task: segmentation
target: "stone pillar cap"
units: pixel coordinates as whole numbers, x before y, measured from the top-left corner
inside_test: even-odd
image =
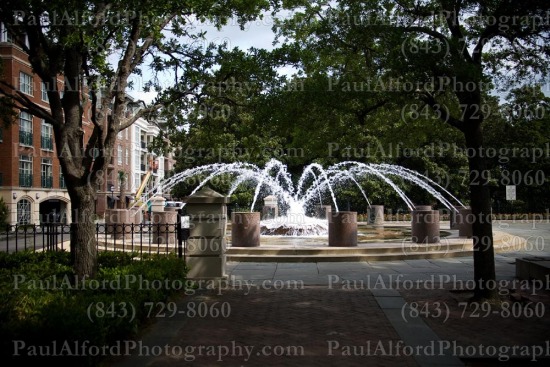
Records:
[[[267,195],[269,196],[264,197],[264,203],[277,203],[278,200],[276,196],[272,195]]]
[[[193,203],[215,203],[226,204],[230,201],[227,197],[215,191],[208,187],[204,187],[198,191],[194,194],[190,196],[183,200],[186,204]]]
[[[160,196],[154,196],[150,198],[149,201],[166,201],[166,199],[164,197]]]

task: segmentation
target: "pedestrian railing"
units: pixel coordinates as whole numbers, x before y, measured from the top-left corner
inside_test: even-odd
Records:
[[[189,235],[188,229],[182,229],[179,223],[173,224],[156,224],[152,223],[128,224],[114,224],[96,223],[95,228],[95,240],[98,251],[122,251],[135,252],[141,255],[146,254],[163,254],[176,253],[181,257],[184,253],[184,243]],[[48,223],[37,225],[8,225],[0,229],[0,250],[5,252],[32,251],[69,251],[71,244],[71,232],[75,230],[75,224]]]

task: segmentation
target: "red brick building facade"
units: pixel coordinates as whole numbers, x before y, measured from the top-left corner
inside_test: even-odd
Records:
[[[54,140],[53,127],[42,119],[16,108],[14,122],[9,126],[0,128],[0,195],[9,208],[8,224],[37,224],[51,222],[70,222],[71,203],[61,171]],[[107,209],[133,205],[135,193],[143,182],[149,188],[159,185],[166,173],[173,169],[174,161],[172,157],[158,157],[149,151],[148,146],[159,131],[158,127],[140,118],[132,127],[120,132],[114,145],[112,157],[96,188],[95,212],[100,220]],[[0,22],[0,78],[22,92],[32,101],[49,111],[48,97],[46,91],[50,86],[33,73],[26,53],[17,45],[26,40],[12,40]],[[82,95],[84,141],[85,145],[92,132],[94,126],[87,118],[90,105],[87,95]],[[58,90],[63,90],[63,76],[57,79]],[[149,169],[152,173],[150,180],[144,180]],[[153,168],[151,162],[156,163]]]
[[[70,201],[57,155],[52,126],[40,118],[16,109],[13,124],[0,129],[0,195],[9,208],[8,224],[36,224],[48,222],[70,222]],[[17,45],[26,40],[14,41],[0,24],[0,68],[2,80],[10,84],[16,89],[23,92],[31,101],[49,111],[49,105],[46,90],[50,86],[33,73],[26,53]],[[118,171],[126,172],[127,177],[130,173],[130,160],[129,133],[121,132],[122,139],[115,144],[113,157],[104,180],[100,180],[101,184],[96,199],[96,205],[100,209],[106,206],[106,194],[113,183],[119,191],[119,185],[113,177],[118,177]],[[83,117],[84,145],[93,131],[93,126],[87,118],[89,105],[86,101],[87,96],[83,96]],[[63,79],[61,75],[57,81],[59,90],[63,90]]]

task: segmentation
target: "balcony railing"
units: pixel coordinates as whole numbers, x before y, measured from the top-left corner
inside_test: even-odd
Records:
[[[41,178],[41,187],[44,188],[52,188],[53,186],[53,176],[48,176],[42,175]]]
[[[22,131],[20,129],[19,134],[19,140],[20,144],[32,146],[33,144],[33,134],[32,132]]]
[[[50,137],[46,137],[42,136],[41,139],[41,148],[44,149],[49,150],[53,150],[53,139]]]
[[[19,174],[19,185],[22,187],[31,187],[33,179],[32,174]]]

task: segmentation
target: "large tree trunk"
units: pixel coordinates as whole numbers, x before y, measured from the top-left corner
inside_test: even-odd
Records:
[[[476,284],[474,295],[474,300],[493,300],[498,298],[498,291],[496,288],[496,277],[494,255],[493,239],[491,215],[491,205],[490,194],[488,184],[488,175],[484,155],[482,152],[483,146],[482,131],[479,125],[474,128],[465,130],[466,145],[469,151],[468,158],[470,174],[470,203],[473,219],[474,277]]]
[[[94,221],[94,197],[95,193],[91,185],[84,185],[73,187],[67,186],[72,204],[72,218],[70,242],[71,250],[71,257],[75,274],[80,280],[83,276],[94,277],[97,270],[97,251],[96,228]]]

